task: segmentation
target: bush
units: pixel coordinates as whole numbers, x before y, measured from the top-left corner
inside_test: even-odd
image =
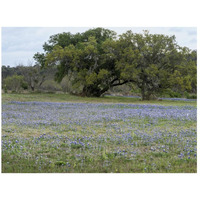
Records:
[[[21,84],[21,87],[25,90],[29,89],[28,88],[28,83],[23,81]]]
[[[48,80],[44,81],[44,82],[41,87],[41,89],[49,91],[49,92],[60,91],[62,90],[62,87],[56,82],[52,80]]]
[[[8,92],[7,89],[6,85],[2,87],[2,88],[6,94]]]
[[[173,98],[181,98],[182,96],[182,94],[181,93],[172,91],[170,94],[170,97]]]
[[[14,92],[19,92],[22,88],[22,84],[26,82],[24,82],[24,77],[20,75],[15,75],[7,77],[4,81],[4,83],[6,90],[10,90]]]
[[[189,94],[187,97],[187,99],[197,99],[197,94]]]
[[[163,97],[170,98],[168,97],[173,98],[181,98],[182,96],[183,95],[179,92],[176,92],[171,89],[170,90],[169,88],[164,90],[162,91],[164,92],[160,93],[160,97]]]
[[[68,92],[68,93],[72,92],[72,86],[71,82],[68,77],[69,76],[65,76],[62,80],[61,83],[62,91],[64,92]]]
[[[197,99],[197,94],[189,94],[189,93],[185,91],[184,93],[184,97],[186,97],[188,99]]]

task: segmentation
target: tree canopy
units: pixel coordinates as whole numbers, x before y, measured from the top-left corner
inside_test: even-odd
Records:
[[[60,83],[67,74],[70,78],[74,88],[81,88],[80,93],[83,96],[100,96],[112,87],[129,83],[131,83],[140,90],[143,100],[148,100],[154,95],[161,93],[167,89],[186,91],[196,91],[196,52],[192,51],[185,47],[180,47],[176,41],[175,36],[168,36],[161,34],[150,34],[147,30],[140,34],[129,31],[119,36],[113,31],[101,28],[95,28],[82,33],[73,34],[69,33],[62,33],[51,36],[48,42],[43,45],[44,53],[36,53],[34,57],[37,62],[43,67],[57,66],[57,71],[54,78]]]

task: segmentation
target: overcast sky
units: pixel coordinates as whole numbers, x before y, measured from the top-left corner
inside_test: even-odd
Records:
[[[36,52],[43,52],[42,45],[48,40],[51,35],[64,32],[69,32],[73,33],[82,32],[95,27],[76,28],[56,27],[57,28],[23,27],[2,27],[2,65],[9,65],[13,67],[19,64],[27,65],[30,61],[34,63],[33,56]],[[185,46],[191,49],[197,49],[197,28],[191,27],[166,27],[164,28],[160,27],[156,28],[144,27],[137,28],[139,27],[120,27],[116,28],[112,27],[104,27],[113,30],[118,34],[122,34],[128,30],[132,30],[134,32],[140,33],[144,30],[148,30],[152,33],[155,33],[169,35],[175,35],[177,41],[180,46]]]

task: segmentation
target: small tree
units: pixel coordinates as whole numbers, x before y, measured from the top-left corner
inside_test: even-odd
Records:
[[[35,91],[35,88],[37,88],[41,86],[45,80],[46,76],[45,71],[44,69],[41,69],[41,67],[37,65],[33,66],[31,62],[29,62],[28,66],[26,66],[20,65],[15,68],[18,75],[22,75],[24,78],[24,79],[28,85],[29,88],[33,91]]]
[[[9,90],[16,91],[14,92],[19,92],[22,87],[24,84],[24,77],[19,75],[15,75],[7,77],[4,81],[4,87]]]

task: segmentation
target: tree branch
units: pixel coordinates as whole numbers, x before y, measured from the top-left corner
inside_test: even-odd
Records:
[[[112,87],[125,84],[129,82],[136,82],[133,80],[127,80],[125,81],[120,83],[120,80],[119,83],[112,84],[111,87]]]

